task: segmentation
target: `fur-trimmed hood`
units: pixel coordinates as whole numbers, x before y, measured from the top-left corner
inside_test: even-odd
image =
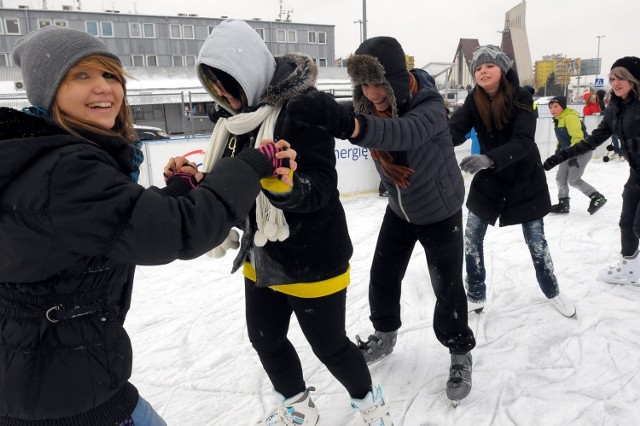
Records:
[[[410,79],[406,64],[405,54],[401,46],[393,37],[374,37],[363,42],[353,55],[347,59],[347,71],[352,81],[353,87],[353,102],[355,112],[361,114],[373,112],[375,108],[372,102],[365,97],[362,88],[365,83],[373,83],[383,85],[389,97],[393,117],[397,117],[402,110],[408,105],[411,98],[409,84]]]

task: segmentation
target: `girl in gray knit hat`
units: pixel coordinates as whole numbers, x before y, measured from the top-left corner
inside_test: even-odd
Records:
[[[500,226],[520,224],[532,258],[538,283],[549,303],[565,317],[575,316],[575,306],[560,291],[545,236],[543,218],[550,211],[551,203],[545,173],[542,167],[539,151],[535,142],[536,118],[532,108],[532,97],[529,91],[520,86],[518,77],[507,55],[494,45],[479,46],[474,52],[470,70],[476,82],[476,86],[465,100],[464,105],[453,114],[449,122],[449,126],[455,146],[466,141],[466,135],[472,128],[476,130],[480,146],[480,154],[469,155],[459,163],[462,170],[474,176],[471,183],[466,205],[469,209],[465,233],[465,254],[467,294],[469,311],[481,312],[487,300],[487,287],[483,244],[488,225],[494,225],[498,218]]]
[[[143,156],[133,145],[133,133],[125,92],[125,75],[119,59],[98,39],[82,31],[57,26],[34,31],[19,41],[13,54],[14,62],[22,69],[28,98],[34,106],[25,112],[0,107],[0,295],[0,425],[109,426],[120,425],[161,426],[166,424],[129,381],[132,368],[132,345],[123,325],[131,303],[135,264],[165,264],[176,259],[194,259],[222,242],[234,223],[246,216],[260,190],[260,178],[273,175],[275,165],[283,158],[295,159],[295,151],[275,152],[288,143],[282,141],[267,153],[252,149],[218,163],[213,174],[190,176],[182,158],[172,160],[165,189],[145,188],[135,183]],[[280,167],[276,172],[288,174],[290,168]]]

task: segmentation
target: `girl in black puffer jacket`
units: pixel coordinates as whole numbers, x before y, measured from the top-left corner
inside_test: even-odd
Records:
[[[617,265],[600,271],[597,278],[601,281],[618,284],[640,284],[640,256],[638,251],[640,234],[640,214],[638,210],[640,203],[640,58],[629,56],[616,60],[611,67],[609,77],[612,88],[610,102],[604,113],[603,119],[598,127],[585,140],[549,157],[544,163],[545,169],[549,170],[564,161],[595,149],[611,137],[619,136],[622,151],[629,164],[630,176],[624,187],[622,211],[619,224],[621,233],[621,257]]]
[[[118,58],[98,39],[85,32],[61,27],[49,27],[33,32],[18,42],[12,58],[22,70],[29,101],[34,105],[29,114],[6,108],[0,109],[0,293],[0,425],[95,426],[129,424],[156,426],[165,424],[129,381],[132,364],[132,347],[123,325],[130,306],[135,264],[163,264],[178,259],[189,259],[199,256],[223,241],[233,224],[245,217],[260,190],[259,178],[273,175],[275,157],[295,159],[294,150],[265,156],[258,150],[247,150],[240,158],[223,160],[205,178],[201,173],[193,179],[181,169],[168,170],[167,190],[146,189],[136,183],[142,156],[133,143],[133,130],[126,101],[124,71]],[[189,193],[184,198],[167,196]],[[289,168],[277,169],[288,175]]]

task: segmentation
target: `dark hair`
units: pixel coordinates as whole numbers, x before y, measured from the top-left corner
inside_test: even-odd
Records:
[[[203,64],[201,67],[206,75],[214,84],[219,81],[224,88],[226,92],[227,92],[236,99],[240,100],[242,97],[243,91],[240,85],[232,76],[221,70],[213,68],[207,65]]]
[[[513,107],[525,110],[532,111],[532,106],[523,104],[517,100],[514,89],[504,74],[502,74],[498,90],[492,100],[483,88],[476,86],[474,93],[474,100],[483,124],[488,132],[494,129],[501,129],[506,126],[514,115]]]

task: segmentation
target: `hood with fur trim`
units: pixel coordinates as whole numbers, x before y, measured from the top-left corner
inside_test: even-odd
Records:
[[[409,104],[411,98],[409,84],[410,79],[403,49],[395,39],[390,37],[374,37],[363,42],[353,55],[347,59],[347,71],[352,81],[353,87],[353,101],[355,113],[371,113],[375,109],[372,102],[365,97],[362,88],[365,83],[371,83],[380,84],[385,88],[390,100],[392,116],[396,118],[403,109]]]

